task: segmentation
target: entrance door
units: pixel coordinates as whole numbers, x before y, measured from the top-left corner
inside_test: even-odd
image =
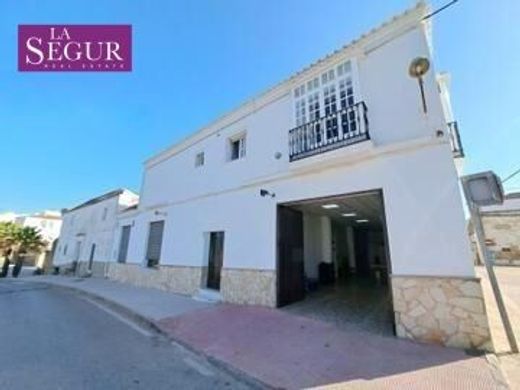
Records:
[[[93,261],[95,253],[96,245],[94,242],[91,246],[90,256],[89,257],[88,270],[91,271],[92,271]]]
[[[129,242],[131,227],[130,225],[122,226],[120,243],[119,247],[118,260],[119,263],[125,263],[126,261],[128,250]]]
[[[305,294],[304,285],[304,267],[303,244],[303,216],[302,212],[283,206],[278,206],[278,265],[277,269],[278,273],[278,306],[282,306],[303,299]]]
[[[210,235],[209,256],[208,263],[207,288],[218,290],[220,290],[221,271],[223,263],[224,237],[224,232],[211,232]]]

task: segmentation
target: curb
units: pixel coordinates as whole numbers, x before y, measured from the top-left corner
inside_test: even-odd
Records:
[[[83,295],[97,302],[137,323],[143,327],[148,328],[172,342],[198,356],[204,359],[210,364],[252,387],[256,389],[277,389],[271,385],[223,361],[206,354],[187,343],[175,337],[165,330],[155,321],[130,309],[123,305],[100,295],[87,291],[79,287],[57,284],[48,281],[26,280],[26,282],[42,284],[71,292],[78,295]]]

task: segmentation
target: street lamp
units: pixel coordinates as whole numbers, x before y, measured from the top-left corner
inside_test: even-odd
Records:
[[[499,205],[503,203],[504,197],[503,188],[499,177],[491,171],[464,176],[461,179],[462,185],[465,197],[467,201],[472,221],[474,227],[477,244],[477,248],[480,259],[484,262],[489,278],[500,315],[504,326],[511,349],[512,353],[518,353],[518,348],[513,330],[511,325],[494,271],[493,264],[488,250],[485,244],[485,235],[480,212],[480,206]]]

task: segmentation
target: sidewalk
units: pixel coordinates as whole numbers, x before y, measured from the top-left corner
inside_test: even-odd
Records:
[[[361,331],[343,331],[330,324],[269,308],[198,302],[190,298],[161,291],[130,286],[102,279],[79,279],[57,276],[24,277],[22,280],[44,282],[80,290],[125,307],[150,320],[173,339],[191,348],[273,387],[294,389],[321,386],[333,388],[371,388],[383,389],[406,388],[431,389],[489,389],[506,388],[500,372],[496,366],[496,359],[489,359],[485,356],[470,356],[459,350],[415,343],[391,337],[384,337]]]

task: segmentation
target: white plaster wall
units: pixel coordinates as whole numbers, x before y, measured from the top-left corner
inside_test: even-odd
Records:
[[[121,226],[134,222],[128,252],[127,263],[144,264],[149,222],[165,219],[161,257],[161,264],[168,265],[201,266],[206,264],[204,239],[205,233],[213,231],[225,231],[224,256],[224,267],[231,268],[262,269],[275,269],[276,208],[270,199],[259,197],[257,188],[245,190],[192,201],[158,209],[160,216],[153,211],[142,212],[132,217],[122,218],[119,222],[115,251],[117,252],[120,238]]]
[[[17,219],[22,226],[26,226],[33,227],[39,230],[42,237],[47,241],[49,245],[49,249],[55,239],[59,237],[60,232],[62,223],[61,219],[48,218],[35,216],[24,216]]]
[[[77,241],[81,241],[81,250],[79,256],[79,261],[88,261],[90,256],[91,247],[94,242],[97,245],[94,253],[94,261],[112,261],[113,236],[117,225],[117,216],[121,206],[118,195],[111,198],[92,205],[80,208],[63,214],[63,224],[61,229],[59,242],[53,260],[53,264],[58,266],[62,264],[66,264],[75,260],[75,250]],[[105,207],[107,210],[106,220],[102,219]],[[67,246],[67,254],[64,253],[65,246]]]

